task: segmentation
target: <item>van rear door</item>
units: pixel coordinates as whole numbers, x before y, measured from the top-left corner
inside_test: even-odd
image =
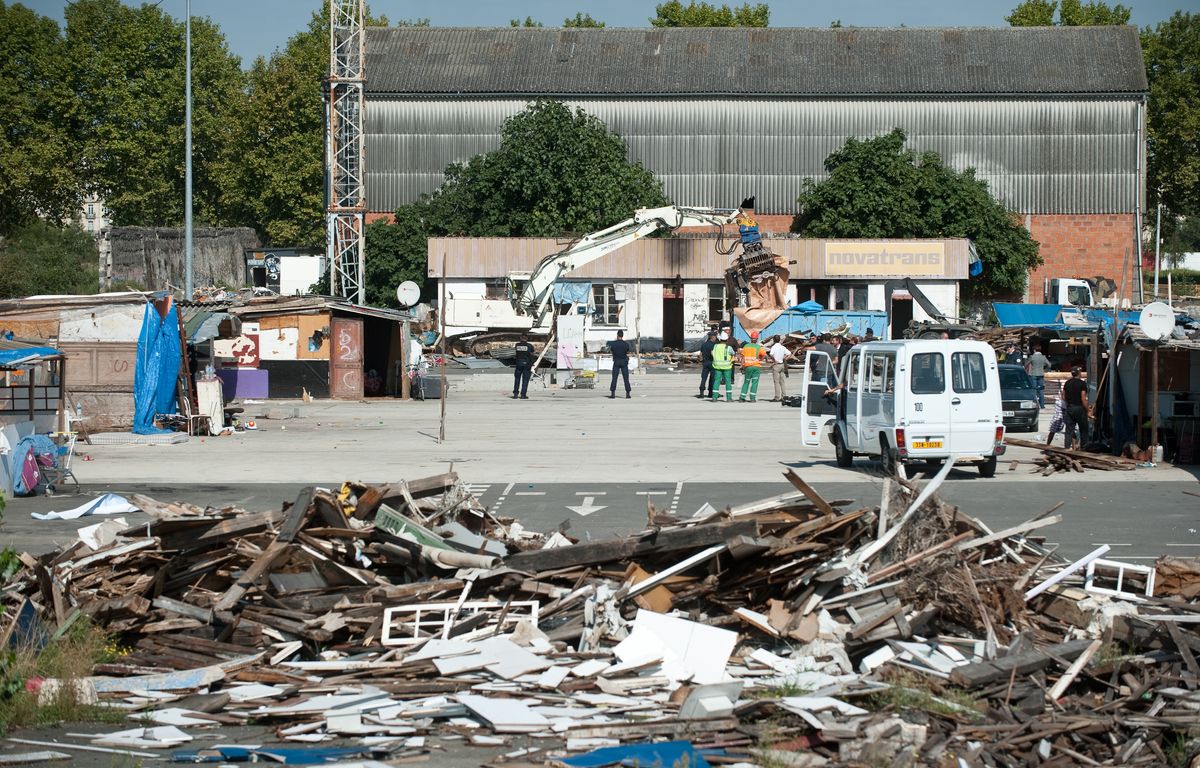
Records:
[[[989,360],[982,352],[970,350],[952,352],[950,356],[950,379],[951,389],[950,406],[953,449],[956,454],[990,455],[994,447],[997,418],[1001,409],[995,360]]]
[[[836,417],[836,401],[824,394],[826,390],[836,385],[837,375],[830,357],[827,353],[810,349],[805,355],[805,360],[803,381],[804,404],[802,444],[808,446],[819,446],[821,437],[829,423]]]
[[[909,456],[917,458],[924,456],[935,458],[944,457],[950,449],[950,400],[946,369],[947,363],[945,352],[914,352],[906,362],[909,369],[904,376],[908,389],[904,411],[904,417],[907,422],[905,440],[907,444]]]

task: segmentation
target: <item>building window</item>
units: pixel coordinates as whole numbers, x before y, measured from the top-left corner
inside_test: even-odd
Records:
[[[726,293],[724,284],[708,284],[708,321],[711,323],[718,323],[726,319],[726,312],[727,306],[726,297]]]
[[[86,221],[86,230],[90,232],[94,231],[94,222],[90,219]]]
[[[506,284],[502,281],[489,282],[485,286],[485,299],[492,300],[504,300],[508,298]]]
[[[830,308],[836,310],[868,310],[867,285],[839,285],[832,286],[830,293]]]
[[[592,293],[594,310],[593,321],[595,325],[614,326],[621,326],[621,313],[624,301],[618,300],[616,286],[609,284],[593,284]]]
[[[94,205],[93,203],[87,203],[86,214],[89,219],[94,218],[95,214]]]

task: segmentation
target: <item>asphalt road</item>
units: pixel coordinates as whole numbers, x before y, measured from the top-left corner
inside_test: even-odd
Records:
[[[1152,560],[1162,555],[1200,556],[1200,499],[1183,491],[1198,491],[1195,481],[1090,482],[1084,477],[1069,483],[998,477],[986,480],[963,472],[959,481],[945,484],[941,496],[998,530],[1024,521],[1063,501],[1061,523],[1043,530],[1048,542],[1060,546],[1060,552],[1069,558],[1081,555],[1101,544],[1112,545],[1111,557],[1139,561]],[[648,503],[678,516],[690,516],[707,503],[718,509],[791,491],[786,483],[739,483],[734,480],[726,482],[646,483],[513,483],[470,486],[484,504],[502,516],[515,518],[533,530],[550,530],[566,523],[571,535],[588,540],[626,534],[645,528]],[[297,495],[300,484],[157,485],[84,486],[85,496],[42,497],[12,500],[5,511],[0,539],[5,545],[37,554],[74,541],[77,529],[100,518],[69,521],[36,521],[29,513],[72,508],[100,492],[141,493],[162,500],[176,500],[217,507],[232,505],[251,510],[273,509]],[[829,499],[846,499],[863,505],[878,505],[882,480],[865,473],[860,481],[815,483],[817,490]],[[147,519],[139,513],[126,516],[130,524]]]

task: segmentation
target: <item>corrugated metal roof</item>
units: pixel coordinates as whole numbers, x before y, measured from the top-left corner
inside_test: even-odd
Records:
[[[722,282],[731,258],[715,251],[715,237],[683,237],[679,238],[646,238],[632,243],[569,274],[566,279],[659,280],[703,280]],[[552,238],[429,238],[427,246],[427,267],[429,278],[441,277],[442,258],[445,253],[448,278],[501,279],[511,272],[530,271],[544,257],[564,249],[569,243]],[[773,238],[763,241],[771,251],[791,262],[791,279],[826,279],[824,253],[826,239]],[[963,279],[967,278],[969,241],[962,238],[924,241],[943,243],[945,256],[944,274],[934,279]],[[910,243],[915,241],[863,240],[839,240],[835,242]],[[876,276],[864,274],[852,277],[830,278],[863,281]],[[891,274],[878,276],[891,278],[902,275]]]
[[[1131,26],[1075,27],[760,29],[732,28],[608,29],[399,27],[367,29],[366,89],[371,94],[711,94],[756,95],[1083,94],[1142,93],[1148,90],[1137,28]]]

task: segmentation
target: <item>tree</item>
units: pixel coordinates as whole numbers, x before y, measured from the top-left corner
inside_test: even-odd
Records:
[[[1010,13],[1006,20],[1013,26],[1099,26],[1128,24],[1131,14],[1131,9],[1118,3],[1111,6],[1101,0],[1084,3],[1079,0],[1061,0],[1061,4],[1056,0],[1025,0]],[[1053,16],[1058,9],[1058,22]]]
[[[1029,270],[1041,264],[1037,244],[1013,214],[990,195],[986,183],[976,178],[974,168],[959,172],[946,166],[935,152],[918,153],[905,147],[906,135],[896,128],[890,134],[863,140],[852,137],[824,161],[829,177],[820,183],[806,178],[791,231],[808,236],[826,238],[967,238],[973,241],[984,264],[983,278],[970,282],[968,290],[975,295],[1010,295],[1024,293]]]
[[[15,298],[41,294],[94,294],[98,288],[98,251],[94,238],[74,224],[62,227],[40,220],[34,220],[6,238],[0,238],[0,298]]]
[[[154,4],[132,8],[117,0],[79,0],[66,6],[66,54],[78,104],[72,127],[83,145],[82,158],[86,186],[104,196],[116,224],[177,225],[183,221],[184,175],[184,116],[185,28]],[[223,223],[225,217],[219,205],[221,195],[215,167],[231,148],[232,126],[244,103],[243,78],[239,59],[231,54],[220,30],[206,18],[192,19],[194,196],[197,218],[205,223]]]
[[[1163,242],[1161,248],[1161,252],[1164,264],[1168,264],[1173,268],[1178,268],[1182,263],[1185,254],[1194,253],[1200,253],[1200,216],[1178,217],[1164,217],[1162,230]]]
[[[563,28],[605,28],[605,23],[596,20],[588,14],[577,12],[574,18],[566,18],[563,23]]]
[[[656,16],[649,21],[654,27],[767,27],[769,20],[769,6],[764,3],[752,5],[748,3],[732,8],[724,3],[718,7],[706,2],[696,2],[692,0],[685,6],[678,0],[671,0],[656,6]]]
[[[405,278],[424,282],[428,236],[552,237],[596,231],[625,219],[637,208],[663,205],[667,202],[660,182],[639,163],[628,161],[626,143],[597,118],[556,101],[537,101],[503,123],[499,148],[446,168],[444,184],[432,194],[396,210],[395,224],[371,224],[366,245],[368,302],[394,306],[394,287]]]
[[[1200,14],[1177,12],[1153,30],[1146,28],[1141,37],[1150,90],[1147,120],[1148,170],[1148,186],[1152,199],[1162,202],[1175,215],[1200,216]]]
[[[81,199],[79,180],[79,151],[66,124],[75,104],[66,77],[63,41],[57,23],[18,4],[10,6],[0,0],[0,116],[0,221],[0,235],[8,233],[40,216],[61,220],[77,209]]]
[[[527,16],[523,23],[518,19],[510,19],[510,26],[515,28],[517,27],[538,28],[543,27],[543,23],[533,20],[531,16]]]

